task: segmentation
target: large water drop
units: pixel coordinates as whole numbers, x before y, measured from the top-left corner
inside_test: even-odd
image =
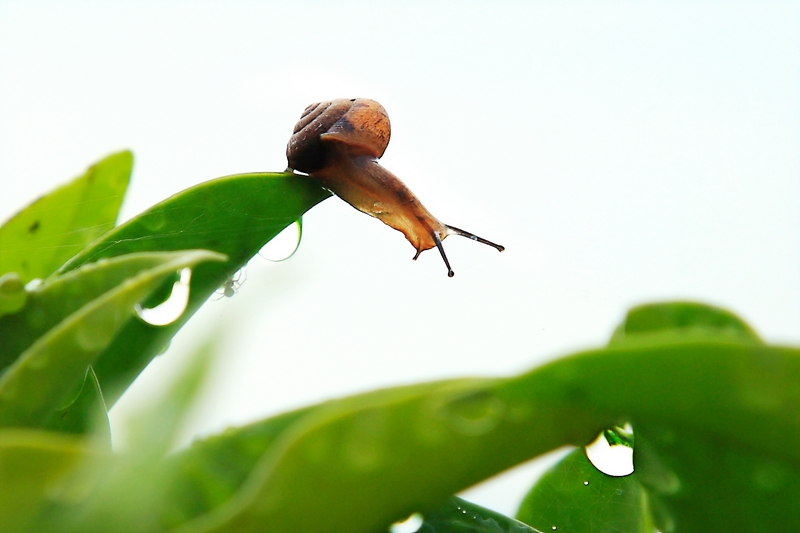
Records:
[[[404,520],[392,524],[389,529],[390,533],[416,533],[423,524],[423,516],[419,513],[414,513]]]
[[[505,403],[489,391],[478,391],[452,400],[443,406],[442,414],[451,427],[462,434],[470,436],[482,435],[491,431],[502,421],[505,410]]]
[[[180,279],[174,283],[170,296],[162,303],[152,308],[143,308],[137,304],[135,308],[136,312],[141,319],[151,325],[158,326],[163,326],[168,325],[178,320],[185,310],[188,304],[190,288],[191,272],[191,268],[183,268],[180,272]]]
[[[298,219],[297,221],[287,227],[262,247],[258,254],[269,261],[278,262],[286,260],[293,256],[299,247],[302,236],[302,219]]]
[[[587,457],[592,464],[600,471],[608,475],[617,477],[629,475],[634,471],[633,458],[633,448],[625,444],[619,443],[610,444],[606,437],[606,433],[602,432],[592,443],[586,446],[585,451]],[[627,424],[623,431],[627,430],[631,427]]]

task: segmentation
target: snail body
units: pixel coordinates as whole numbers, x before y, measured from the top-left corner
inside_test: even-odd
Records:
[[[456,234],[487,244],[503,252],[503,247],[464,231],[442,223],[430,213],[400,179],[379,164],[378,160],[385,151],[390,138],[390,123],[385,109],[376,101],[365,99],[340,99],[313,104],[307,107],[296,126],[287,146],[287,160],[290,168],[309,175],[355,208],[378,219],[402,233],[416,250],[415,260],[424,251],[435,247],[439,249],[450,277],[454,275],[441,243],[448,235]]]

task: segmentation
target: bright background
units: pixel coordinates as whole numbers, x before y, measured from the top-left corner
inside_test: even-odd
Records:
[[[382,162],[406,182],[439,219],[505,245],[504,254],[455,236],[444,243],[457,276],[449,280],[436,250],[412,263],[413,249],[398,233],[333,198],[309,212],[300,250],[287,262],[271,263],[258,257],[247,266],[246,281],[233,298],[209,302],[111,413],[122,446],[126,418],[138,401],[154,395],[172,369],[209,335],[222,336],[223,349],[202,404],[185,435],[206,434],[308,403],[383,386],[444,377],[516,373],[569,352],[603,344],[628,307],[653,300],[692,299],[725,306],[742,315],[770,342],[800,344],[800,5],[796,2],[378,2],[99,2],[0,2],[0,219],[113,151],[131,147],[137,159],[123,220],[174,193],[208,179],[238,172],[284,170],[286,142],[305,105],[327,98],[365,96],[385,104],[393,124],[392,141]],[[541,462],[468,494],[479,503],[511,513]]]

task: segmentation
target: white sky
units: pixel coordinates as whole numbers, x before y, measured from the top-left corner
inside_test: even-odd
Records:
[[[693,299],[726,306],[744,316],[768,341],[798,344],[800,335],[800,5],[795,2],[336,2],[16,2],[0,0],[0,219],[114,150],[131,147],[137,159],[122,217],[128,218],[181,189],[211,178],[246,171],[281,171],[288,134],[306,105],[327,98],[364,96],[383,102],[393,122],[392,141],[383,160],[441,220],[507,246],[504,254],[454,236],[444,243],[457,276],[449,280],[436,250],[427,252],[414,264],[412,248],[399,233],[331,198],[307,215],[301,249],[288,262],[270,263],[257,257],[247,268],[247,279],[234,298],[209,302],[114,411],[112,421],[123,436],[125,412],[158,387],[169,369],[213,330],[227,337],[203,409],[187,434],[205,434],[311,402],[381,386],[443,377],[512,374],[575,350],[603,344],[630,305],[656,300]],[[512,513],[530,477],[531,468],[470,495],[480,503]]]

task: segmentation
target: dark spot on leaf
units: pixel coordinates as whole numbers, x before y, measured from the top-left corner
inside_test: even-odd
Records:
[[[39,229],[40,225],[39,220],[35,221],[30,225],[28,229],[29,233],[34,233]]]

